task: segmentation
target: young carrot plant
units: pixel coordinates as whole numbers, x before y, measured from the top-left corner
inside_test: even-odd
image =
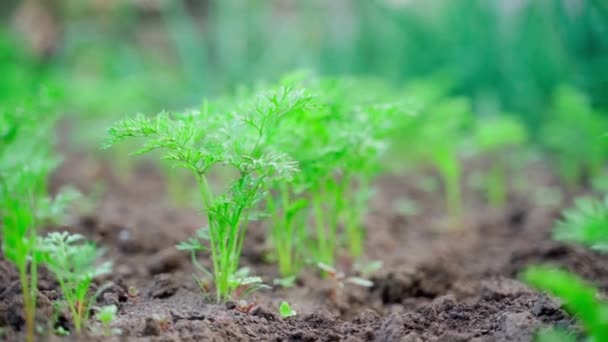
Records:
[[[608,196],[602,201],[590,198],[580,198],[575,201],[574,207],[568,209],[563,212],[563,219],[558,222],[554,230],[554,238],[558,240],[578,243],[602,252],[608,252]]]
[[[446,206],[447,213],[451,220],[458,222],[462,216],[462,192],[461,188],[462,176],[462,168],[460,158],[460,154],[465,138],[465,129],[471,124],[472,118],[470,104],[466,99],[458,98],[443,98],[424,106],[417,117],[412,123],[412,131],[411,144],[406,149],[413,160],[417,160],[424,163],[429,163],[437,169],[444,186]]]
[[[499,208],[503,207],[507,198],[507,173],[509,165],[509,154],[511,149],[521,146],[527,141],[527,134],[525,126],[513,116],[501,115],[503,116],[496,116],[478,121],[475,130],[475,143],[481,153],[487,154],[490,159],[491,165],[485,180],[487,194],[487,198],[492,206]]]
[[[294,208],[298,212],[306,209],[312,217],[313,230],[309,235],[305,248],[315,263],[334,265],[336,254],[340,246],[345,244],[350,256],[357,257],[362,255],[365,232],[363,228],[362,221],[367,210],[367,203],[371,193],[374,178],[380,168],[380,158],[388,143],[390,129],[394,127],[394,120],[397,115],[403,114],[399,106],[374,102],[373,97],[363,100],[355,96],[354,89],[361,85],[353,80],[320,80],[312,86],[318,100],[313,108],[301,112],[285,124],[293,134],[278,144],[299,162],[301,172],[292,187],[292,194],[304,194],[285,200],[284,208]]]
[[[278,130],[280,121],[292,113],[299,111],[308,104],[310,97],[304,91],[287,85],[261,92],[242,102],[236,107],[228,108],[207,103],[200,110],[181,113],[162,113],[150,119],[141,115],[118,122],[110,130],[111,137],[108,145],[136,138],[144,140],[144,146],[134,154],[146,153],[155,150],[164,150],[163,158],[190,170],[198,183],[203,209],[207,216],[208,226],[199,232],[196,237],[179,245],[179,249],[188,251],[194,256],[199,252],[210,252],[213,268],[211,273],[198,264],[207,277],[211,278],[215,285],[216,299],[221,302],[246,288],[254,287],[262,281],[239,271],[239,261],[245,238],[247,224],[254,214],[256,204],[266,196],[265,192],[271,182],[281,180],[288,181],[297,170],[297,163],[271,144],[272,136],[290,133]],[[230,180],[226,190],[219,193],[210,186],[209,177],[214,166],[228,167],[236,171],[236,177]]]
[[[579,319],[589,337],[589,341],[608,341],[608,303],[598,297],[598,289],[571,273],[567,271],[551,267],[534,266],[529,268],[523,273],[522,277],[525,282],[538,289],[549,293],[560,299],[568,312]],[[570,334],[554,331],[549,332],[545,331],[540,333],[539,339],[546,338],[550,335],[554,338],[552,341],[570,341],[573,339]]]
[[[100,263],[99,260],[103,252],[92,243],[86,242],[83,236],[77,234],[71,235],[65,232],[60,233],[54,232],[40,240],[39,250],[42,256],[41,260],[54,276],[58,282],[62,292],[65,306],[69,312],[76,332],[80,334],[87,323],[92,306],[96,298],[95,294],[90,294],[90,288],[94,279],[111,271],[111,264],[107,262]]]
[[[566,185],[573,187],[579,185],[583,182],[588,183],[598,176],[605,162],[608,150],[608,140],[605,136],[605,132],[608,131],[608,120],[599,113],[595,112],[584,95],[572,88],[563,86],[556,91],[551,117],[545,121],[541,133],[541,141],[546,149],[552,154],[558,168],[559,173]]]
[[[37,231],[42,223],[39,213],[43,203],[50,203],[46,198],[48,176],[57,163],[52,154],[50,140],[55,116],[50,114],[46,105],[31,100],[14,107],[0,106],[0,219],[2,231],[2,251],[7,260],[13,263],[19,274],[23,298],[26,340],[34,341],[38,274],[38,266],[40,262]]]

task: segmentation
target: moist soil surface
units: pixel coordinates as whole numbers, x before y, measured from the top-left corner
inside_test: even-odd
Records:
[[[518,274],[528,265],[550,263],[564,267],[594,282],[604,291],[608,289],[608,258],[581,248],[555,242],[550,237],[553,224],[569,197],[560,204],[539,205],[532,195],[512,194],[506,209],[492,210],[478,194],[467,193],[468,215],[457,225],[444,219],[441,197],[427,192],[415,185],[424,183],[417,179],[392,176],[381,176],[366,224],[368,235],[366,240],[367,260],[381,260],[384,266],[371,277],[374,284],[370,289],[348,284],[342,288],[330,280],[321,278],[314,268],[304,271],[294,287],[286,289],[278,287],[253,294],[246,303],[230,301],[220,305],[204,295],[195,283],[189,255],[175,250],[176,243],[192,235],[206,221],[195,209],[178,209],[168,197],[163,177],[153,166],[142,163],[132,171],[127,179],[116,177],[107,164],[73,153],[53,176],[52,191],[70,183],[86,194],[102,184],[104,194],[89,213],[76,215],[63,227],[50,227],[49,230],[66,230],[82,234],[106,248],[106,257],[114,263],[113,273],[97,281],[97,286],[108,284],[96,301],[98,305],[117,304],[120,315],[112,326],[122,332],[115,340],[174,341],[531,341],[538,327],[553,325],[577,329],[574,321],[562,310],[559,302],[524,285],[518,279]],[[23,325],[20,288],[16,271],[4,260],[0,260],[0,323],[8,340],[21,340]],[[277,275],[273,264],[267,261],[263,225],[250,224],[241,263],[270,284]],[[58,286],[45,271],[41,270],[38,318],[41,329],[71,328],[68,315],[54,312],[51,302],[61,297]],[[540,188],[557,184],[548,171],[537,165],[526,172],[530,187]],[[400,199],[406,197],[416,201],[419,211],[414,214],[399,214],[395,208]],[[295,317],[281,318],[278,314],[279,303],[286,299],[298,313]],[[340,267],[347,270],[352,263],[344,258]],[[93,336],[79,337],[71,340],[106,339]],[[209,264],[203,255],[200,262]],[[92,323],[92,330],[101,328]]]

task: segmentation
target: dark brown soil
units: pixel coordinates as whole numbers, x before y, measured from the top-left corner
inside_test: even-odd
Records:
[[[580,248],[560,244],[550,239],[550,230],[560,211],[560,207],[544,207],[535,203],[529,194],[512,197],[507,209],[500,211],[488,209],[478,195],[470,193],[468,203],[473,203],[466,220],[456,228],[442,219],[441,198],[416,187],[417,181],[388,175],[381,179],[368,221],[367,257],[371,260],[382,260],[384,267],[373,276],[374,285],[371,289],[347,286],[340,290],[311,270],[305,271],[295,287],[288,289],[277,288],[253,295],[246,309],[234,302],[218,305],[203,296],[192,279],[193,269],[188,257],[173,247],[203,224],[204,220],[194,209],[178,209],[168,200],[161,175],[151,165],[141,164],[129,179],[116,179],[106,164],[73,154],[57,172],[52,183],[54,190],[64,184],[74,184],[85,192],[93,190],[95,184],[103,184],[106,192],[93,212],[75,217],[73,222],[63,229],[82,233],[107,248],[107,257],[114,262],[114,272],[98,282],[111,284],[98,299],[99,304],[115,304],[119,306],[119,318],[113,326],[123,331],[120,340],[189,341],[530,341],[537,328],[546,324],[573,327],[574,321],[561,310],[558,302],[525,286],[517,280],[518,273],[529,264],[552,263],[563,266],[598,284],[602,290],[608,290],[608,258]],[[19,340],[23,323],[19,283],[15,272],[6,261],[0,260],[0,324],[9,340]],[[265,262],[262,225],[251,225],[242,262],[270,283],[276,275],[273,265]],[[39,320],[42,328],[46,328],[53,311],[51,301],[60,297],[56,285],[43,271],[40,285]],[[403,216],[394,210],[396,200],[406,196],[415,199],[422,210],[417,215]],[[543,168],[530,171],[530,184],[536,187],[555,184]],[[277,314],[279,302],[287,299],[298,312],[296,317],[284,319]],[[69,320],[60,313],[55,326],[70,327]],[[138,296],[128,295],[129,286],[138,289]]]

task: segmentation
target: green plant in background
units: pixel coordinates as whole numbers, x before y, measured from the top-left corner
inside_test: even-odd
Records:
[[[248,222],[254,215],[255,206],[264,196],[269,183],[279,179],[287,181],[297,169],[297,164],[270,144],[271,136],[290,133],[277,130],[282,119],[306,106],[310,98],[304,91],[285,85],[261,92],[231,108],[219,108],[206,104],[200,110],[174,114],[164,113],[152,118],[147,118],[141,115],[118,122],[111,128],[109,146],[121,141],[142,138],[146,144],[134,154],[140,154],[159,149],[166,151],[162,157],[192,171],[199,186],[204,210],[207,215],[208,227],[200,231],[196,237],[179,245],[179,249],[189,251],[194,255],[200,251],[210,252],[213,265],[213,273],[205,271],[205,275],[214,281],[217,301],[225,300],[243,287],[249,287],[260,282],[259,278],[249,276],[237,270]],[[214,166],[222,165],[236,171],[236,176],[229,180],[225,190],[218,195],[211,187],[208,180]]]
[[[520,120],[513,116],[502,115],[481,119],[477,123],[474,131],[475,135],[475,143],[480,152],[487,155],[491,164],[486,179],[486,184],[487,198],[494,207],[500,208],[504,206],[507,196],[507,173],[510,161],[509,158],[510,149],[516,148],[525,144],[527,140],[527,135],[526,128]]]
[[[563,86],[556,90],[551,117],[547,119],[542,128],[541,142],[548,151],[552,153],[563,181],[570,187],[578,186],[583,181],[590,181],[599,175],[605,162],[608,150],[608,141],[605,136],[605,132],[608,131],[608,120],[599,113],[594,111],[584,94],[571,87]]]
[[[467,129],[472,125],[472,115],[469,100],[462,98],[442,98],[423,104],[416,119],[412,121],[411,126],[407,131],[411,134],[410,143],[406,145],[399,145],[408,157],[416,161],[430,164],[438,170],[444,189],[446,209],[449,218],[456,222],[460,221],[463,213],[461,184],[462,178],[462,170],[460,155],[467,137]]]
[[[47,179],[57,163],[52,153],[52,131],[56,117],[53,113],[52,104],[45,92],[31,92],[33,93],[12,94],[19,97],[3,101],[0,107],[0,213],[2,233],[2,251],[7,260],[14,264],[18,271],[22,290],[25,322],[26,341],[34,341],[36,300],[37,298],[38,266],[40,262],[40,255],[37,230],[43,224],[39,210],[52,201],[47,198]],[[0,78],[0,89],[12,89],[10,83],[23,81],[20,77],[13,80],[9,78]],[[7,94],[0,90],[0,98]],[[0,68],[8,66],[3,64]]]
[[[590,198],[578,198],[575,202],[574,207],[567,209],[563,212],[563,219],[558,222],[554,230],[554,238],[557,240],[577,243],[602,252],[608,252],[608,197],[602,201]]]
[[[315,107],[298,113],[285,122],[285,129],[293,133],[277,143],[298,162],[301,171],[290,185],[291,189],[280,189],[276,191],[278,202],[283,201],[283,218],[295,219],[295,224],[302,225],[306,223],[302,211],[312,217],[313,230],[308,232],[308,238],[302,236],[301,232],[288,231],[287,240],[298,239],[295,250],[301,255],[302,249],[315,263],[334,264],[337,252],[344,244],[351,257],[361,257],[365,233],[362,222],[365,215],[374,179],[380,169],[380,161],[399,116],[406,116],[402,107],[385,99],[387,95],[382,83],[366,80],[341,78],[313,81],[309,82],[316,95]],[[289,242],[273,241],[277,248]],[[286,219],[282,219],[276,227],[284,227]]]
[[[99,249],[92,243],[85,241],[83,236],[77,234],[71,235],[66,232],[60,233],[51,233],[40,241],[39,249],[42,257],[42,262],[51,272],[57,280],[62,291],[64,303],[71,316],[76,332],[81,333],[87,322],[93,304],[96,298],[95,294],[91,295],[90,288],[94,279],[111,271],[111,266],[110,262],[98,263],[104,251]]]
[[[589,341],[604,341],[608,340],[608,303],[602,300],[598,296],[598,289],[582,280],[570,272],[551,267],[534,266],[529,268],[523,273],[522,277],[525,282],[540,290],[548,292],[561,300],[566,309],[580,321],[585,329],[586,333],[589,337]],[[542,332],[538,340],[546,339],[550,336],[558,338],[552,341],[571,341],[573,337],[566,333],[562,333],[555,330],[548,332]]]

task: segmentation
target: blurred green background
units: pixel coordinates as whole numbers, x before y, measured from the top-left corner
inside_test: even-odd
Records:
[[[18,92],[42,81],[60,89],[62,94],[62,111],[88,123],[103,135],[98,124],[135,112],[153,113],[163,109],[181,108],[199,103],[203,96],[213,96],[254,82],[275,80],[282,74],[297,69],[308,69],[323,75],[359,75],[383,77],[400,87],[414,80],[427,79],[449,89],[450,94],[470,97],[475,113],[510,112],[521,116],[533,133],[550,113],[546,109],[559,85],[567,84],[585,93],[593,107],[608,108],[608,3],[604,0],[450,0],[424,1],[402,0],[183,0],[3,0],[0,4],[0,71],[5,85],[0,84],[0,100],[18,96]]]

